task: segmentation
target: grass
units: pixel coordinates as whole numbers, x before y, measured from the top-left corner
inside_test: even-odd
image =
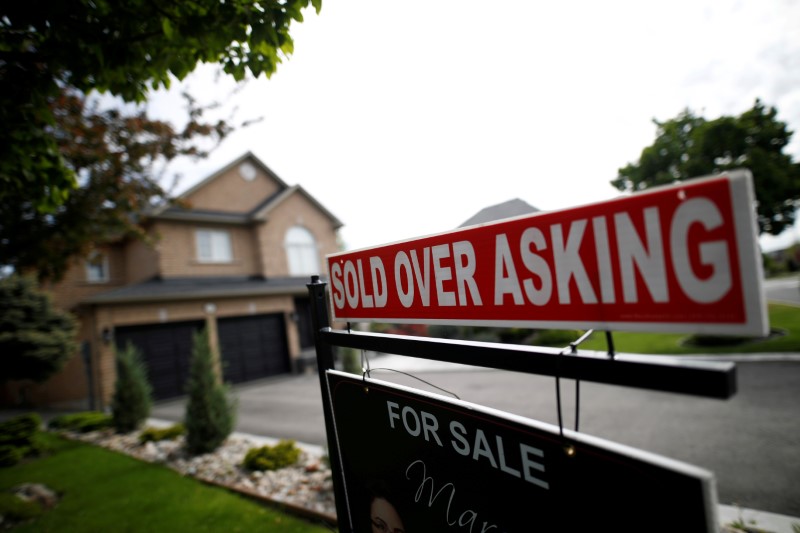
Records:
[[[652,354],[671,354],[724,353],[791,352],[800,352],[800,307],[770,303],[768,307],[769,322],[772,329],[784,331],[785,335],[773,337],[765,340],[745,341],[737,344],[724,346],[691,346],[684,343],[690,336],[683,334],[614,332],[613,339],[616,352]],[[596,333],[580,345],[580,349],[605,351],[607,349],[605,337],[602,333]]]
[[[62,499],[54,509],[45,512],[39,518],[15,528],[14,532],[142,532],[225,532],[248,531],[314,533],[329,532],[327,527],[312,524],[219,488],[206,485],[161,466],[142,462],[124,455],[98,447],[66,440],[51,434],[44,434],[54,453],[45,457],[0,470],[0,491],[6,491],[16,485],[26,482],[43,483],[62,495]]]

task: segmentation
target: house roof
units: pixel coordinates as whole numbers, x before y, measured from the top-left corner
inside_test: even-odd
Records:
[[[220,176],[226,173],[233,168],[238,166],[246,160],[249,160],[257,166],[272,179],[277,183],[280,189],[285,189],[290,186],[285,182],[262,161],[256,156],[252,152],[248,151],[241,156],[197,183],[179,195],[184,199],[189,196]]]
[[[165,205],[157,208],[148,213],[149,218],[195,222],[246,225],[255,222],[265,221],[268,213],[295,194],[300,194],[331,220],[335,229],[342,227],[343,223],[300,185],[289,186],[250,151],[223,167],[182,193],[178,198],[186,198],[212,181],[248,159],[255,164],[278,184],[278,191],[266,199],[249,212],[241,213],[235,213],[224,211],[197,209]]]
[[[266,202],[259,206],[251,212],[252,216],[256,219],[266,219],[267,215],[278,206],[292,196],[298,194],[303,196],[319,210],[323,212],[333,223],[336,230],[344,224],[312,196],[300,185],[295,185],[270,197]]]
[[[480,224],[513,217],[535,213],[541,211],[526,202],[518,198],[484,208],[460,225],[459,228]]]
[[[140,283],[122,287],[94,295],[84,300],[83,304],[111,304],[136,303],[230,297],[275,295],[280,294],[306,295],[308,292],[307,285],[310,281],[310,277],[297,277],[256,278],[244,277],[194,278],[154,278]]]

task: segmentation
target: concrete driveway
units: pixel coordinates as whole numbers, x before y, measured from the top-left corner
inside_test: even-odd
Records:
[[[800,356],[793,356],[795,360],[738,364],[738,392],[731,400],[717,400],[589,383],[581,383],[580,431],[691,463],[713,471],[717,478],[720,503],[800,517],[800,415]],[[499,371],[456,367],[432,361],[425,369],[417,359],[396,356],[381,356],[372,360],[371,367],[386,367],[415,372],[419,377],[457,394],[461,399],[553,424],[557,423],[554,378]],[[326,445],[320,389],[316,375],[300,375],[268,379],[234,388],[239,405],[236,429],[242,432],[276,438],[289,438],[316,445]],[[175,421],[182,420],[185,403],[181,400],[157,403],[152,414],[156,418]],[[375,369],[372,377],[436,392],[433,388],[402,374]],[[568,428],[574,423],[573,382],[562,380],[563,415]]]

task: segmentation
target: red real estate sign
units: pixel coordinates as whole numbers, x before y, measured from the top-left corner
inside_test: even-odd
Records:
[[[758,249],[751,173],[743,170],[646,191],[610,201],[564,210],[514,218],[392,244],[327,256],[334,316],[336,320],[545,328],[691,332],[765,336],[768,331],[760,253]]]

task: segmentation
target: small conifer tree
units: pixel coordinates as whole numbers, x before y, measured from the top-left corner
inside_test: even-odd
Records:
[[[229,436],[234,426],[235,414],[235,402],[229,397],[228,390],[217,378],[215,370],[214,359],[207,332],[203,330],[193,336],[193,350],[188,383],[188,399],[184,423],[186,430],[186,447],[189,454],[196,455],[212,452]]]
[[[117,432],[124,433],[134,431],[146,420],[150,413],[152,405],[152,389],[147,379],[146,369],[138,350],[129,342],[123,350],[117,351],[116,360],[117,376],[112,404],[112,412],[113,424]]]
[[[68,359],[73,356],[77,349],[76,335],[77,329],[75,318],[70,314],[55,308],[48,294],[40,290],[33,278],[14,274],[7,277],[0,276],[0,386],[7,380],[30,380],[42,383],[61,370]]]

